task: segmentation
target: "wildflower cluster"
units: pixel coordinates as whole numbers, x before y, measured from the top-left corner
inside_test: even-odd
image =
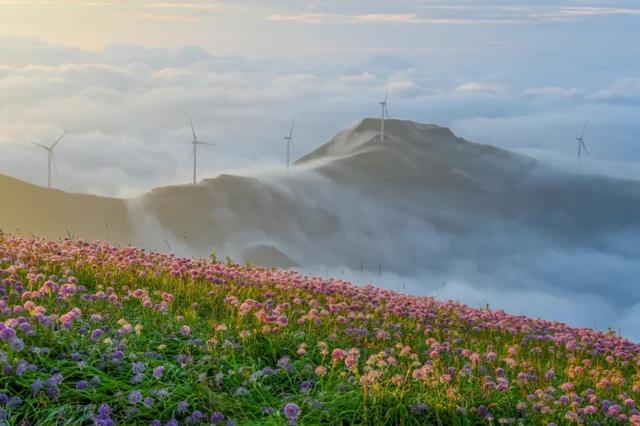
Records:
[[[0,234],[0,424],[186,425],[279,424],[547,424],[640,423],[637,402],[640,395],[640,346],[615,335],[486,309],[474,309],[462,304],[406,295],[370,286],[358,287],[343,281],[302,276],[294,272],[246,267],[152,253],[132,248],[116,248],[100,242],[27,240]]]

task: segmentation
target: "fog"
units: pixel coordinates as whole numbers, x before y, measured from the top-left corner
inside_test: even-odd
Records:
[[[640,183],[588,174],[570,174],[527,157],[457,139],[445,129],[393,120],[388,123],[388,141],[382,146],[371,129],[379,120],[364,120],[295,165],[288,173],[280,169],[266,169],[252,173],[246,170],[208,180],[195,187],[185,186],[155,190],[136,203],[137,218],[133,226],[140,234],[145,245],[189,255],[207,256],[211,251],[243,262],[246,250],[257,245],[268,246],[299,264],[298,270],[305,274],[346,278],[358,284],[370,283],[409,293],[463,301],[471,305],[504,309],[511,312],[603,329],[611,328],[634,340],[640,339],[635,323],[640,320],[640,264],[638,260],[640,253]],[[176,214],[188,205],[195,213]]]

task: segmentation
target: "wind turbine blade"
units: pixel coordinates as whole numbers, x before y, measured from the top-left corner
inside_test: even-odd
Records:
[[[293,138],[292,137],[296,122],[296,118],[294,118],[291,125],[289,134],[289,138]]]
[[[51,149],[54,149],[57,144],[61,141],[68,132],[68,130],[65,130],[61,136],[55,141],[51,147]]]
[[[208,142],[197,141],[197,144],[200,145],[205,145],[214,146],[217,144]]]
[[[582,132],[581,137],[581,139],[583,139],[585,135],[587,128],[589,122],[587,121],[585,121]]]
[[[46,146],[36,142],[32,141],[28,141],[28,142],[38,146],[46,150],[49,150],[50,148]]]
[[[582,147],[585,153],[589,156],[590,156],[590,154],[586,147],[586,146],[583,140],[581,140]]]
[[[385,93],[385,97],[384,102],[387,103],[389,94],[389,90],[387,89]]]
[[[193,137],[193,141],[197,142],[198,141],[194,126],[193,122],[190,118],[190,123]]]

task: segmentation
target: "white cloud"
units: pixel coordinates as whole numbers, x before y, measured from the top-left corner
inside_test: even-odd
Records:
[[[550,86],[548,87],[530,88],[523,91],[522,94],[525,96],[529,96],[533,97],[540,96],[558,96],[562,97],[567,96],[571,97],[580,96],[586,94],[586,90],[578,88],[566,88],[555,86]]]
[[[273,14],[268,17],[268,20],[278,22],[287,22],[309,24],[409,24],[432,25],[475,25],[498,24],[515,24],[517,21],[506,19],[480,19],[476,18],[434,17],[420,16],[416,14],[404,13],[374,13],[357,15],[353,15],[333,13],[306,13],[302,14]]]
[[[337,79],[339,82],[352,83],[369,83],[378,80],[376,76],[368,72],[364,72],[359,74],[353,75],[346,75],[338,77]]]
[[[570,3],[553,5],[532,3],[523,5],[503,4],[492,4],[479,7],[474,4],[459,4],[455,5],[435,4],[422,4],[409,2],[400,7],[393,13],[341,13],[341,8],[325,8],[326,12],[275,14],[270,15],[268,19],[272,21],[314,24],[381,24],[392,23],[434,25],[510,25],[508,26],[548,22],[565,23],[584,18],[615,16],[640,16],[640,8],[628,7],[612,7],[602,4],[578,7]],[[375,6],[361,8],[368,11],[376,10]],[[416,13],[420,10],[429,12],[427,13]],[[383,6],[378,10],[386,10]]]
[[[499,90],[496,85],[480,83],[478,82],[470,81],[462,84],[456,87],[456,92],[467,93],[495,93]]]
[[[596,91],[588,96],[589,98],[597,101],[617,103],[625,103],[636,104],[640,103],[640,79],[636,78],[627,78],[618,81],[606,89]]]
[[[391,91],[390,108],[392,115],[451,126],[464,137],[509,147],[543,149],[551,155],[573,155],[573,145],[565,146],[564,141],[574,141],[575,128],[591,117],[593,133],[589,135],[594,154],[602,157],[604,166],[596,169],[606,173],[618,160],[632,161],[640,155],[634,141],[638,111],[626,107],[637,100],[637,80],[623,79],[598,89],[553,85],[519,89],[490,76],[485,80],[468,80],[465,75],[439,73],[436,67],[423,68],[397,55],[384,55],[346,65],[302,66],[283,61],[271,62],[213,56],[198,48],[152,49],[130,46],[110,46],[100,51],[85,51],[23,40],[0,40],[0,63],[8,50],[21,57],[48,58],[40,65],[0,66],[0,148],[0,172],[40,183],[39,160],[27,147],[13,142],[29,139],[47,140],[65,127],[72,131],[59,154],[59,186],[72,191],[94,190],[112,195],[135,181],[140,191],[159,185],[188,181],[188,119],[193,118],[202,133],[222,144],[201,160],[202,175],[214,175],[226,169],[244,166],[259,160],[272,163],[281,161],[281,139],[294,115],[299,121],[295,151],[300,156],[328,140],[337,130],[364,116],[378,116],[378,102],[387,90]],[[148,167],[122,159],[121,152],[129,152],[132,157],[149,158]],[[617,140],[608,140],[608,150],[599,150],[599,140],[614,133]],[[487,122],[492,126],[492,138],[487,140]],[[55,55],[60,63],[48,63]]]

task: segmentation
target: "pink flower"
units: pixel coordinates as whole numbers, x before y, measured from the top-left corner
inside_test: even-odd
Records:
[[[335,362],[342,360],[346,357],[347,353],[345,350],[338,348],[337,348],[332,351],[332,360]]]

